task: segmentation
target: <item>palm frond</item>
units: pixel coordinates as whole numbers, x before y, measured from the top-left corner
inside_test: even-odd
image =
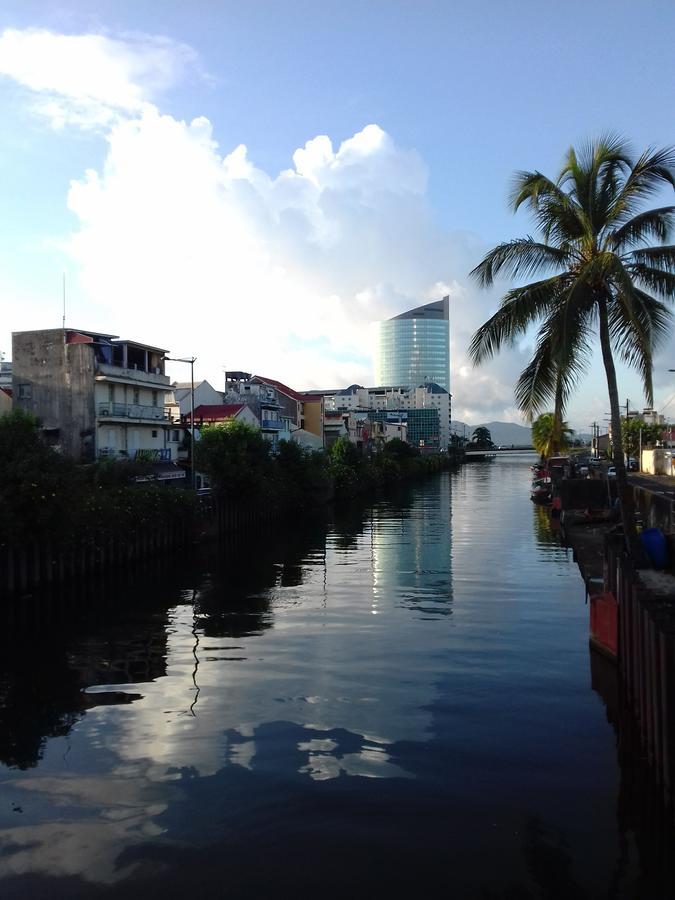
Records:
[[[675,148],[667,147],[659,150],[648,148],[639,158],[626,178],[621,190],[608,214],[607,221],[616,224],[623,224],[636,214],[639,203],[651,196],[663,186],[668,184],[675,189]]]
[[[671,273],[675,273],[675,244],[636,249],[626,256],[626,260],[628,264],[634,263],[643,264],[652,267],[658,268]]]
[[[573,258],[568,251],[539,242],[528,236],[501,244],[489,251],[481,262],[470,272],[470,276],[477,280],[481,286],[487,287],[492,285],[496,276],[501,273],[513,278],[530,274],[543,270],[568,266]]]
[[[675,299],[675,274],[673,273],[639,263],[627,266],[632,279],[640,284],[649,291],[656,293],[667,299]]]
[[[526,286],[512,289],[505,295],[497,312],[477,330],[472,339],[469,349],[469,355],[473,364],[477,365],[495,355],[503,345],[511,344],[531,326],[546,314],[567,282],[567,276],[555,276],[548,279],[532,283]]]
[[[635,216],[617,229],[609,234],[606,240],[607,247],[619,251],[648,239],[655,239],[662,242],[667,241],[675,224],[675,206],[667,206],[646,211]]]

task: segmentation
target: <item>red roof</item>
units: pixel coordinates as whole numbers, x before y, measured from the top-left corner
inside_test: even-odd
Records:
[[[1,391],[11,398],[12,396],[12,388],[10,387],[0,387],[0,391]]]
[[[246,404],[240,403],[238,404],[229,404],[201,405],[195,408],[194,413],[196,419],[213,422],[223,421],[232,418],[236,417]]]
[[[275,388],[289,397],[297,401],[301,401],[305,399],[301,394],[279,381],[261,376],[255,375],[253,380],[258,380]]]

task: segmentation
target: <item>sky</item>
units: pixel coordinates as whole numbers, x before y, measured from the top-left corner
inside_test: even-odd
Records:
[[[204,2],[38,2],[6,0],[0,12],[0,313],[0,349],[11,359],[11,331],[61,326],[64,272],[67,325],[110,333],[168,348],[174,356],[197,356],[196,375],[221,388],[224,369],[239,369],[276,378],[300,390],[373,383],[373,322],[449,293],[451,297],[451,386],[454,418],[473,424],[493,420],[522,421],[514,405],[513,386],[531,351],[528,341],[475,370],[466,357],[471,334],[494,310],[508,283],[483,292],[467,276],[492,244],[534,231],[525,213],[511,214],[507,202],[510,180],[516,170],[537,169],[555,175],[568,146],[610,130],[626,135],[637,149],[674,143],[673,122],[675,7],[669,0],[635,2],[527,0],[316,2],[268,0]],[[608,416],[606,386],[597,351],[567,414],[577,431]],[[655,406],[675,414],[675,341],[672,337],[655,357]],[[635,408],[644,404],[639,378],[620,368],[619,391]],[[189,372],[175,362],[168,373],[183,381]]]

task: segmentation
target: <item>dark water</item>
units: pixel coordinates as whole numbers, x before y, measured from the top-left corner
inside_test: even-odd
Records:
[[[225,554],[162,562],[142,572],[79,586],[60,598],[27,598],[4,620],[0,674],[0,897],[302,897],[649,898],[674,896],[670,857],[673,835],[634,748],[611,725],[620,716],[612,670],[590,657],[583,588],[578,571],[528,496],[528,458],[471,464],[367,509],[354,509],[303,528],[291,520],[280,535],[251,532]]]

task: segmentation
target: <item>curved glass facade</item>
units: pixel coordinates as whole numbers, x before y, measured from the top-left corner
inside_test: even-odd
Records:
[[[376,362],[376,383],[381,386],[401,386],[414,387],[433,381],[450,392],[449,359],[449,297],[409,311],[391,319],[378,323]]]

